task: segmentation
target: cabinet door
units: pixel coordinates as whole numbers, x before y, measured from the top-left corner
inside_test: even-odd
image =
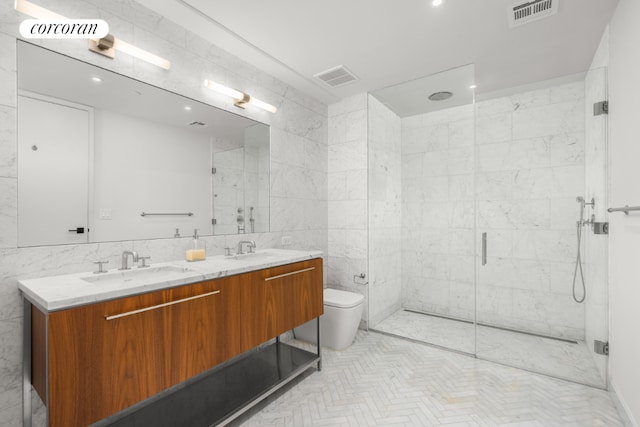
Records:
[[[305,322],[323,314],[323,299],[322,258],[262,270],[251,274],[249,279],[242,287],[241,303],[243,308],[242,325],[242,350],[245,351],[279,335]]]
[[[239,302],[238,277],[230,277],[67,310],[50,314],[48,327],[49,347],[49,414],[51,426],[85,426],[113,414],[212,367],[240,353],[239,330]]]

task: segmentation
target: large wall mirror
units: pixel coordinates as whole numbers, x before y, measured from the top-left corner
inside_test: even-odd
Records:
[[[270,136],[268,126],[243,117],[22,41],[18,41],[18,241],[19,247],[76,243],[165,238],[191,235],[196,228],[201,235],[238,234],[269,231],[269,206]]]

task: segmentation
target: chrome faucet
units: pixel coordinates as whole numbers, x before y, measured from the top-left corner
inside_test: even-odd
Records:
[[[256,248],[256,244],[255,241],[251,240],[249,241],[239,241],[237,248],[236,255],[240,255],[245,253],[242,251],[243,245],[243,244],[247,244],[249,248],[249,252],[247,253],[254,253],[254,249]]]
[[[137,263],[138,261],[138,253],[135,251],[127,251],[129,250],[122,252],[122,262],[120,270],[127,270],[131,268],[128,265],[128,256],[131,255],[132,259],[132,263]]]

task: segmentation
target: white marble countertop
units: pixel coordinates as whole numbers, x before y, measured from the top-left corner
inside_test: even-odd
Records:
[[[247,254],[229,257],[223,255],[207,257],[206,260],[193,262],[179,261],[153,264],[146,268],[133,268],[125,272],[115,269],[102,274],[95,274],[91,272],[80,273],[24,280],[19,280],[19,288],[25,298],[44,312],[49,312],[173,287],[186,284],[228,276],[321,257],[323,251],[305,251],[274,249],[264,249],[252,254]]]

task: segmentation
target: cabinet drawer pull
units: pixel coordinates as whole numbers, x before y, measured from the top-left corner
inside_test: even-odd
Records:
[[[309,267],[311,268],[307,268],[288,273],[283,274],[266,278],[265,277],[265,281],[268,281],[277,279],[289,276],[294,275],[313,270],[316,268],[314,267]]]
[[[210,292],[182,299],[161,304],[144,308],[110,316],[105,314],[105,320],[112,320],[136,314],[165,307],[180,303],[189,301],[213,295],[220,293],[220,290]]]

